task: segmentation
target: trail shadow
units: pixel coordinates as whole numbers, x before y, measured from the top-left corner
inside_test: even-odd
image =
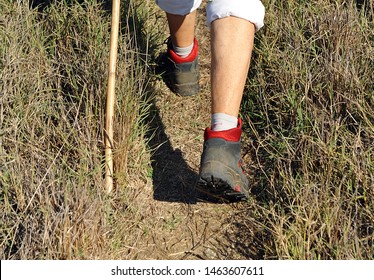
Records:
[[[183,157],[182,151],[178,149],[174,149],[165,131],[165,128],[159,113],[157,106],[153,102],[149,121],[150,129],[148,135],[150,137],[149,148],[153,150],[151,158],[153,171],[152,175],[154,192],[153,196],[155,200],[173,202],[181,202],[191,204],[195,204],[197,200],[195,189],[198,176],[187,164]]]
[[[155,86],[156,72],[156,66],[150,66],[148,72],[150,83],[148,82],[147,93],[144,97],[144,101],[150,104],[149,116],[145,121],[149,129],[147,135],[149,148],[152,152],[151,157],[153,188],[153,196],[155,200],[170,202],[178,202],[192,204],[196,204],[195,183],[196,185],[198,175],[187,164],[183,157],[182,151],[178,149],[174,149],[168,136],[165,131],[165,127],[162,120],[159,109],[156,104],[154,95],[156,91]],[[151,57],[143,57],[146,63],[151,60],[150,64],[156,64],[157,60],[155,55],[160,46],[158,40],[159,35],[154,37],[150,36],[147,39],[147,32],[144,27],[145,23],[137,16],[136,12],[129,13],[130,9],[135,10],[137,7],[127,1],[121,7],[122,15],[122,32],[130,31],[132,38],[136,40],[135,44],[138,53],[144,54],[149,53]]]

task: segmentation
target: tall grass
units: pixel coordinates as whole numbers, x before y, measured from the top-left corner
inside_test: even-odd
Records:
[[[243,114],[249,125],[247,130],[253,141],[251,148],[256,167],[253,182],[263,226],[267,232],[266,240],[270,240],[271,245],[264,255],[271,258],[300,259],[372,259],[374,255],[373,245],[374,235],[374,167],[373,163],[374,125],[374,36],[373,13],[372,6],[357,6],[355,1],[270,1],[263,1],[267,7],[266,27],[258,34],[255,54],[248,86],[248,94],[243,106]]]
[[[117,229],[112,227],[113,217],[110,197],[103,196],[103,130],[109,44],[110,11],[105,10],[105,4],[97,1],[41,1],[44,5],[32,8],[26,1],[0,0],[0,186],[1,199],[0,258],[43,258],[110,258],[114,240],[109,238]],[[129,30],[122,28],[119,55],[116,117],[120,125],[116,129],[115,143],[117,182],[119,195],[126,196],[125,188],[128,178],[128,166],[139,164],[131,154],[141,155],[145,150],[142,139],[144,133],[141,121],[146,111],[146,104],[142,102],[146,80],[144,69],[137,61],[141,61],[133,36]],[[124,198],[119,205],[127,203]]]
[[[142,189],[152,173],[146,135],[150,134],[144,120],[152,109],[149,98],[153,84],[151,66],[155,44],[162,42],[157,24],[166,23],[158,18],[153,1],[122,1],[122,15],[117,82],[115,151],[116,193],[110,197],[103,194],[103,132],[110,26],[110,1],[89,0],[33,1],[42,5],[29,5],[28,1],[0,0],[0,258],[5,259],[136,259],[143,248],[137,248],[140,239],[152,238],[150,225],[142,224],[144,214],[133,201],[134,197],[143,197]],[[254,54],[241,112],[245,123],[245,137],[252,139],[243,143],[251,181],[253,200],[240,206],[243,211],[231,223],[238,228],[237,240],[233,240],[236,256],[271,259],[374,259],[374,175],[373,152],[374,134],[373,101],[374,59],[373,8],[371,1],[316,0],[312,1],[285,1],[263,0],[267,9],[266,26],[257,34]]]

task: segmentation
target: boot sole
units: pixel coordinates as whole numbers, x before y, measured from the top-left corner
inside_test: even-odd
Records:
[[[210,178],[200,178],[196,186],[197,194],[198,199],[204,201],[218,203],[230,203],[246,201],[248,200],[248,196],[241,192],[238,192],[232,189],[230,185],[222,179],[211,176]]]

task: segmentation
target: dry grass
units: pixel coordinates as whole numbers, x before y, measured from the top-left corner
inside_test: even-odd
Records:
[[[255,162],[253,181],[263,223],[273,242],[272,250],[266,252],[267,257],[294,259],[360,259],[373,258],[374,220],[374,176],[373,172],[374,114],[374,94],[373,83],[374,75],[373,10],[368,7],[358,11],[354,1],[322,1],[267,1],[267,25],[257,38],[257,48],[248,85],[248,94],[243,106],[243,115],[249,122],[247,130],[254,141],[249,149]]]
[[[154,47],[159,51],[166,34],[153,1],[122,1],[123,18],[120,40],[116,111],[116,192],[110,197],[103,195],[103,132],[110,21],[109,1],[88,0],[74,1],[40,1],[46,4],[37,10],[22,1],[0,0],[0,258],[5,259],[94,259],[179,258],[179,254],[168,254],[168,249],[177,244],[190,242],[179,226],[186,219],[199,226],[191,235],[199,245],[209,232],[206,220],[196,220],[203,215],[208,221],[226,215],[227,208],[217,206],[214,211],[198,215],[205,205],[189,206],[188,214],[179,206],[169,203],[155,203],[149,189],[152,182],[152,173],[149,130],[145,120],[154,109],[151,96],[155,89],[152,69]],[[217,238],[216,246],[223,252],[219,256],[244,258],[287,259],[374,259],[373,243],[374,235],[373,115],[374,46],[373,5],[357,5],[356,1],[278,1],[263,1],[267,8],[266,27],[257,34],[255,51],[242,108],[242,116],[245,121],[245,156],[253,192],[251,202],[233,208],[235,215],[215,228],[228,228],[227,235]],[[207,47],[208,39],[200,38],[203,50]],[[187,129],[184,123],[176,125]]]
[[[30,8],[27,3],[1,0],[0,31],[1,44],[0,59],[1,70],[0,75],[0,128],[1,242],[1,258],[49,258],[110,258],[114,240],[108,238],[116,229],[112,228],[112,199],[103,195],[103,138],[104,108],[107,74],[110,13],[95,1],[59,1],[48,3],[40,10]],[[120,195],[127,178],[128,165],[142,164],[142,169],[147,170],[147,163],[141,162],[133,155],[141,156],[145,148],[142,139],[144,132],[140,124],[146,109],[145,103],[141,101],[146,80],[139,65],[135,45],[129,31],[124,29],[119,53],[117,115],[120,125],[116,130],[116,159]],[[123,199],[120,203],[125,204],[127,200]]]

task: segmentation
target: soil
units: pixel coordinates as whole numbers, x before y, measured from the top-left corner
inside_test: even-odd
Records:
[[[149,146],[157,149],[151,156],[153,172],[152,179],[135,200],[142,213],[143,225],[147,225],[143,230],[142,236],[133,247],[137,248],[136,258],[141,259],[257,259],[262,258],[262,250],[258,240],[255,221],[251,216],[251,203],[217,204],[201,201],[196,197],[194,189],[198,176],[199,164],[203,143],[203,135],[205,127],[210,125],[210,58],[209,31],[205,23],[204,8],[199,10],[196,36],[199,42],[200,83],[201,91],[197,96],[189,97],[179,97],[172,93],[160,79],[155,86],[156,97],[154,102],[152,128],[155,134]]]

